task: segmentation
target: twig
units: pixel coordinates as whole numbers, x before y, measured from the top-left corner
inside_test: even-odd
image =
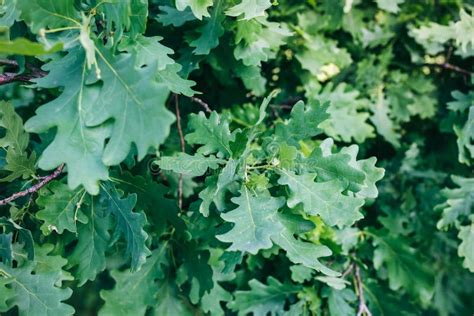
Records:
[[[13,60],[5,59],[0,59],[0,65],[10,66],[13,67],[17,67],[19,66],[17,61]]]
[[[205,102],[201,99],[193,96],[194,97],[190,97],[191,101],[192,101],[201,105],[207,113],[211,113],[212,111],[207,103]]]
[[[181,119],[179,106],[178,95],[174,93],[175,103],[175,108],[177,120],[177,126],[180,140],[181,150],[184,154],[185,150],[185,144],[184,137],[181,124]],[[182,209],[183,191],[183,174],[181,173],[179,174],[178,187],[178,205],[180,209]]]
[[[346,270],[342,273],[341,278],[344,278],[351,273],[354,267],[354,265],[355,264],[351,263]]]
[[[365,299],[363,291],[363,285],[360,274],[360,269],[358,265],[355,265],[355,272],[356,284],[358,291],[359,302],[359,306],[357,314],[357,316],[365,315],[368,316],[372,316],[372,315],[365,302]]]
[[[27,71],[20,74],[12,72],[6,72],[0,75],[0,85],[8,84],[9,83],[19,81],[17,82],[30,83],[31,79],[40,78],[46,76],[48,73],[32,65],[27,63],[26,65]],[[11,66],[18,68],[18,62],[11,60],[4,60],[0,60],[0,65],[4,65]]]
[[[23,191],[17,192],[10,196],[4,199],[0,200],[0,206],[5,205],[19,198],[36,192],[39,190],[51,181],[56,178],[60,175],[64,167],[64,164],[62,164],[57,168],[55,169],[53,173],[43,178],[41,181],[27,189]]]
[[[461,73],[461,74],[469,76],[469,75],[473,74],[473,73],[467,70],[452,64],[451,64],[447,62],[443,63],[426,63],[424,64],[425,66],[442,68],[442,69],[449,70],[455,72]]]

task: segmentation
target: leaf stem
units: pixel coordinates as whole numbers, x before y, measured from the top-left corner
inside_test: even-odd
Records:
[[[178,132],[180,140],[181,150],[184,154],[185,150],[185,144],[184,137],[181,124],[181,119],[179,105],[179,98],[177,94],[174,94],[175,106],[176,115],[177,119],[177,124]],[[181,173],[179,174],[178,187],[178,205],[180,210],[182,210],[183,190],[183,174]]]

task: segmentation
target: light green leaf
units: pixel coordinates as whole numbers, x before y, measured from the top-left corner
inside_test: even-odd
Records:
[[[359,91],[353,90],[343,83],[334,88],[330,82],[324,89],[317,94],[316,99],[323,103],[330,103],[327,111],[329,118],[322,123],[321,127],[327,135],[331,136],[337,140],[341,140],[349,143],[352,139],[359,143],[363,143],[366,139],[374,136],[374,128],[366,122],[370,116],[368,112],[369,105],[369,101],[366,99],[359,98]]]
[[[363,217],[359,210],[364,203],[362,199],[342,194],[344,188],[341,185],[339,181],[335,180],[320,182],[314,182],[315,174],[309,174],[297,175],[291,171],[279,170],[280,177],[278,181],[279,185],[288,185],[291,193],[287,203],[290,208],[294,208],[297,204],[302,203],[306,213],[310,215],[319,215],[330,226],[336,225],[340,227],[352,224]]]
[[[474,272],[474,223],[471,223],[471,225],[463,226],[460,227],[458,237],[462,241],[458,249],[458,254],[460,257],[464,257],[463,266],[468,269],[472,272]]]
[[[456,225],[460,224],[464,219],[472,214],[474,207],[474,193],[472,189],[474,186],[474,178],[465,178],[453,175],[451,179],[458,187],[453,189],[445,188],[440,192],[446,201],[436,206],[436,209],[443,211],[441,218],[437,224],[437,229],[445,229],[451,225],[455,224]]]
[[[33,33],[39,33],[41,29],[53,29],[63,27],[75,27],[79,30],[80,25],[79,21],[81,16],[74,6],[74,2],[67,0],[55,0],[53,6],[50,0],[16,0],[17,7],[21,12],[21,18],[27,22],[30,29]]]
[[[340,274],[332,270],[327,267],[320,262],[318,258],[330,256],[332,253],[330,249],[324,245],[308,242],[295,238],[296,235],[307,231],[301,229],[308,225],[309,222],[297,216],[291,215],[278,214],[278,220],[284,228],[280,230],[275,229],[271,238],[273,242],[286,251],[286,255],[294,264],[302,264],[307,267],[321,272],[329,276],[337,276]]]
[[[163,157],[159,160],[158,164],[161,169],[174,171],[174,172],[193,177],[200,176],[204,175],[208,169],[217,169],[219,165],[225,163],[225,160],[219,159],[212,155],[206,157],[199,154],[196,154],[192,156],[185,153],[180,153],[174,157]]]
[[[283,198],[274,198],[267,193],[255,196],[244,186],[240,191],[241,195],[230,200],[239,207],[231,211],[221,214],[221,217],[228,222],[235,223],[234,227],[228,232],[217,237],[220,241],[225,242],[232,243],[226,251],[240,251],[255,254],[262,249],[269,249],[272,245],[271,236],[277,231],[283,229],[283,226],[275,220],[278,209],[283,206],[284,202]]]
[[[34,116],[25,123],[25,129],[30,132],[42,133],[52,128],[57,127],[56,136],[42,154],[38,162],[39,167],[46,170],[54,169],[64,162],[67,167],[69,188],[74,189],[82,184],[90,194],[99,194],[99,181],[108,179],[108,172],[106,167],[102,162],[102,156],[105,139],[109,134],[109,129],[107,125],[99,126],[92,128],[85,126],[85,112],[86,104],[95,104],[99,93],[99,87],[86,85],[86,62],[84,53],[81,48],[70,50],[63,58],[54,60],[42,67],[50,73],[45,77],[37,80],[37,86],[41,88],[50,88],[64,87],[62,94],[57,98],[39,107],[36,111],[36,116]]]
[[[299,148],[298,141],[306,139],[322,134],[323,130],[318,126],[323,122],[329,118],[329,116],[326,112],[329,106],[329,103],[324,103],[322,104],[318,101],[310,102],[305,108],[304,101],[298,101],[292,108],[290,119],[286,123],[281,123],[276,126],[275,133],[277,137],[291,145],[298,146]],[[301,128],[303,126],[306,128]]]
[[[377,6],[381,9],[386,11],[390,13],[395,13],[399,12],[400,8],[399,7],[400,4],[404,3],[405,0],[376,0]]]
[[[230,148],[229,143],[235,139],[235,135],[230,132],[229,127],[229,123],[226,119],[222,119],[217,112],[213,111],[208,119],[203,112],[199,112],[199,114],[190,114],[189,127],[194,131],[191,133],[186,135],[185,140],[190,144],[197,144],[202,146],[198,148],[197,152],[204,155],[208,155],[216,152],[218,157],[231,156],[232,152]]]
[[[12,41],[0,41],[0,53],[11,55],[16,55],[35,56],[53,53],[62,50],[62,44],[58,42],[54,46],[50,47],[45,47],[45,45],[40,43],[33,42],[27,39],[23,38],[18,38]]]
[[[352,316],[356,314],[355,309],[350,304],[355,302],[357,298],[353,291],[350,289],[335,290],[330,288],[325,288],[327,289],[326,294],[328,298],[328,305],[331,315],[344,316]]]
[[[157,64],[149,64],[145,67],[135,68],[137,54],[124,53],[114,56],[107,50],[100,48],[97,52],[99,56],[99,66],[102,74],[101,79],[103,83],[96,102],[84,104],[85,120],[87,127],[100,126],[108,120],[114,120],[109,141],[105,147],[102,159],[105,165],[114,165],[123,161],[130,151],[132,144],[136,145],[139,160],[143,159],[149,148],[157,148],[168,136],[170,127],[174,120],[174,115],[165,108],[165,104],[169,91],[165,85],[154,80],[156,74]]]
[[[193,12],[194,16],[200,20],[204,17],[209,17],[208,8],[213,5],[213,0],[176,0],[176,7],[179,11],[183,11],[184,10],[189,6]]]
[[[255,18],[255,17],[264,16],[266,9],[271,8],[272,4],[270,0],[242,0],[240,3],[228,9],[226,12],[227,15],[235,17],[239,17],[243,15],[242,19],[247,20]]]

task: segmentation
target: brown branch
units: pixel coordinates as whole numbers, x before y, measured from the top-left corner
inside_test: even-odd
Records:
[[[452,64],[446,62],[444,63],[439,63],[441,64],[435,63],[426,63],[423,65],[430,67],[436,67],[447,70],[460,73],[468,76],[472,75],[473,73],[467,70]]]
[[[357,316],[365,315],[368,316],[372,316],[372,315],[365,302],[364,292],[363,291],[363,285],[360,274],[360,269],[358,265],[355,265],[355,276],[358,295],[359,301],[359,305],[358,309]]]
[[[48,73],[32,65],[27,63],[26,66],[27,71],[20,74],[12,72],[6,72],[0,75],[0,85],[4,85],[9,83],[16,82],[30,83],[31,79],[41,78],[47,75]],[[0,60],[0,65],[12,66],[13,67],[18,68],[19,66],[17,62],[12,60]]]
[[[14,60],[4,59],[0,59],[0,65],[4,66],[19,67],[18,62]]]
[[[60,166],[55,169],[53,173],[43,178],[41,181],[27,189],[23,191],[17,192],[10,196],[4,199],[0,200],[0,206],[5,205],[21,197],[23,197],[29,194],[35,193],[51,181],[56,178],[60,175],[64,167],[64,164],[61,164]]]
[[[180,140],[181,150],[184,154],[185,150],[185,144],[184,137],[181,124],[181,119],[179,105],[178,95],[174,93],[175,103],[175,108],[177,120],[177,126]],[[179,174],[178,187],[178,205],[180,209],[182,209],[183,191],[183,174],[181,173]]]
[[[193,96],[194,97],[190,97],[191,101],[192,101],[201,105],[207,113],[211,113],[212,111],[207,103],[205,102],[201,99]]]

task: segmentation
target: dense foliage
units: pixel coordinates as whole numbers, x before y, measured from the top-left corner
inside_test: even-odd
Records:
[[[0,0],[0,313],[7,315],[248,315],[472,315],[474,308],[474,76],[474,4],[460,0],[305,0],[102,0]]]

